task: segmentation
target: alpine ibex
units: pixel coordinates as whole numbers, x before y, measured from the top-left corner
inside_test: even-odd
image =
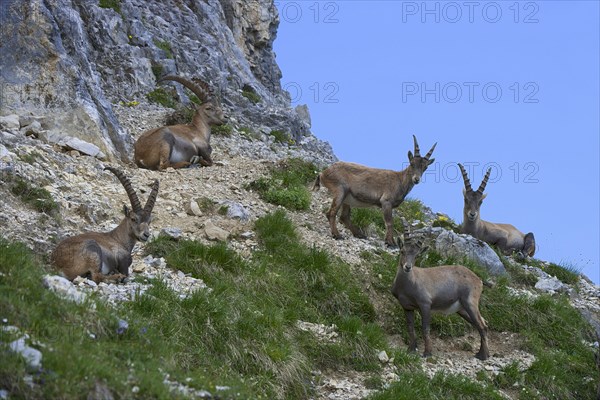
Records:
[[[104,168],[115,174],[125,189],[131,204],[132,210],[124,206],[125,217],[117,227],[111,231],[103,233],[97,232],[85,233],[65,239],[57,247],[51,255],[51,259],[54,266],[63,272],[68,279],[72,280],[78,276],[88,276],[97,283],[104,281],[120,281],[128,276],[132,259],[131,252],[137,240],[146,241],[150,238],[149,227],[151,220],[151,214],[157,197],[159,186],[159,181],[155,180],[146,204],[143,208],[128,178],[120,171],[110,167]]]
[[[364,238],[364,233],[351,223],[351,207],[382,207],[386,230],[385,244],[394,247],[392,209],[399,206],[414,186],[420,182],[422,174],[435,159],[430,159],[437,143],[433,145],[425,157],[421,157],[416,137],[413,134],[414,146],[414,157],[411,151],[408,152],[409,166],[401,171],[388,170],[372,168],[353,163],[343,162],[338,162],[325,169],[316,179],[313,190],[319,190],[321,182],[334,198],[327,214],[332,235],[337,239],[342,238],[337,228],[336,217],[340,207],[342,207],[340,220],[352,233],[355,237]]]
[[[533,256],[536,250],[535,239],[533,233],[524,234],[512,225],[508,224],[494,223],[480,219],[480,209],[482,202],[487,195],[483,193],[487,184],[490,174],[491,168],[487,170],[483,180],[477,191],[473,191],[466,171],[462,164],[458,163],[463,177],[465,188],[463,189],[464,201],[462,233],[468,234],[491,245],[496,245],[504,254],[510,254],[515,251],[520,252],[524,255],[529,256]]]
[[[411,237],[407,222],[403,219],[404,229],[403,236],[399,237],[400,247],[400,258],[397,273],[392,288],[392,293],[399,301],[405,312],[409,338],[409,351],[416,351],[417,347],[414,326],[414,310],[419,309],[421,315],[423,336],[425,344],[424,357],[430,356],[432,352],[430,334],[430,326],[431,312],[440,312],[446,315],[456,313],[476,328],[480,334],[481,342],[479,351],[474,357],[484,360],[490,356],[487,344],[487,326],[479,311],[479,302],[483,286],[482,280],[466,267],[459,265],[449,265],[427,268],[414,267],[415,261],[418,255],[426,250],[421,240]]]
[[[211,157],[212,149],[210,145],[211,126],[225,123],[226,118],[221,107],[213,98],[207,84],[200,80],[191,81],[177,76],[168,75],[162,78],[159,82],[170,80],[181,83],[195,94],[201,102],[193,116],[191,124],[184,124],[160,127],[146,131],[139,137],[134,146],[134,158],[138,167],[155,170],[163,170],[169,167],[182,168],[198,163],[204,166],[211,166],[213,162]]]

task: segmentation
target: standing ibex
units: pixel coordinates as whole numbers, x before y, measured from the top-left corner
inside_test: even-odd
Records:
[[[93,232],[85,233],[65,239],[57,247],[52,254],[51,259],[54,266],[61,270],[68,279],[72,280],[78,276],[84,276],[88,275],[97,283],[105,280],[119,281],[128,276],[130,266],[132,262],[131,252],[137,240],[147,241],[150,236],[149,227],[151,220],[151,215],[158,193],[159,181],[155,180],[150,194],[144,208],[142,206],[128,178],[120,171],[110,167],[104,168],[115,174],[125,189],[131,204],[132,210],[124,206],[125,217],[117,227],[109,232],[101,233]]]
[[[504,254],[510,254],[515,251],[520,252],[524,255],[529,256],[533,256],[536,250],[535,239],[533,233],[524,234],[512,225],[508,224],[494,223],[486,221],[480,219],[480,209],[482,202],[487,195],[483,193],[487,184],[490,174],[491,168],[487,170],[483,180],[477,191],[473,191],[466,171],[462,164],[458,163],[463,177],[465,188],[463,189],[464,203],[462,233],[468,234],[491,245],[496,245]]]
[[[191,124],[184,124],[160,127],[146,131],[139,137],[134,146],[134,158],[138,167],[155,170],[163,170],[169,167],[178,168],[183,168],[199,162],[202,166],[210,166],[214,163],[211,158],[212,149],[210,145],[211,126],[223,124],[226,120],[222,109],[213,98],[207,84],[200,80],[191,81],[177,76],[168,75],[162,78],[159,82],[170,80],[181,83],[195,94],[201,102],[193,116]]]
[[[433,145],[425,157],[421,157],[416,137],[413,134],[414,146],[414,157],[411,151],[408,152],[409,166],[401,171],[396,171],[372,168],[353,163],[343,162],[337,162],[323,171],[316,179],[313,190],[319,190],[321,182],[334,198],[327,214],[332,235],[337,239],[342,239],[336,225],[336,217],[340,207],[342,207],[340,220],[352,233],[355,237],[364,238],[364,233],[351,223],[351,207],[382,207],[386,230],[385,243],[389,246],[394,246],[392,209],[399,206],[415,184],[420,182],[422,174],[435,159],[430,159],[437,143]]]
[[[474,357],[484,360],[490,356],[487,344],[487,326],[479,311],[479,302],[483,286],[482,280],[466,267],[459,265],[449,265],[427,268],[414,267],[415,260],[420,253],[426,250],[422,245],[421,240],[411,237],[407,222],[403,218],[404,230],[403,236],[398,239],[401,245],[399,265],[392,289],[392,293],[399,301],[405,312],[409,338],[409,350],[416,352],[417,348],[414,325],[414,310],[419,309],[422,321],[422,329],[425,346],[423,357],[431,356],[430,321],[432,312],[440,312],[446,315],[457,313],[479,331],[481,341],[480,350]]]

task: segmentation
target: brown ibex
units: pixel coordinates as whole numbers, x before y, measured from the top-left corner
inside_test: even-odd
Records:
[[[419,183],[422,175],[429,165],[433,163],[435,159],[430,159],[437,143],[433,145],[425,157],[421,156],[416,137],[413,134],[414,146],[414,157],[412,151],[408,152],[409,165],[406,169],[399,171],[372,168],[353,163],[343,162],[338,162],[325,169],[316,179],[313,190],[319,190],[321,183],[328,189],[333,198],[332,204],[327,214],[332,235],[337,239],[342,238],[337,228],[336,217],[341,206],[342,209],[340,220],[352,233],[355,237],[364,238],[364,233],[351,223],[351,207],[382,207],[386,230],[385,243],[389,246],[394,246],[392,209],[399,206],[415,184]]]
[[[211,157],[212,149],[210,145],[211,126],[225,123],[226,118],[221,107],[214,99],[207,84],[200,80],[191,81],[181,77],[168,75],[162,78],[159,82],[170,80],[181,83],[195,94],[201,102],[197,108],[190,124],[171,125],[152,129],[145,132],[139,137],[134,146],[134,157],[137,167],[154,170],[163,170],[169,167],[182,168],[198,163],[204,166],[211,166],[213,162]]]
[[[125,189],[131,204],[132,210],[124,206],[125,217],[116,228],[109,232],[90,232],[70,237],[62,241],[52,253],[51,258],[53,265],[62,272],[68,279],[72,280],[78,276],[88,276],[97,283],[104,281],[120,281],[127,277],[132,260],[131,252],[137,240],[146,241],[150,238],[149,226],[151,219],[151,214],[157,197],[159,186],[159,181],[155,180],[146,204],[143,208],[128,178],[120,171],[111,167],[104,168],[115,174]]]
[[[414,310],[418,309],[421,315],[423,337],[425,343],[423,357],[432,355],[430,331],[431,312],[438,312],[448,315],[457,313],[479,331],[481,342],[479,352],[474,356],[479,359],[484,360],[490,356],[487,344],[487,326],[479,311],[479,302],[483,286],[482,280],[466,267],[459,265],[449,265],[427,268],[414,267],[417,256],[426,250],[421,240],[411,236],[407,223],[403,218],[404,234],[397,239],[400,243],[400,257],[397,273],[392,288],[392,293],[398,300],[405,311],[409,340],[409,351],[417,351],[414,323]]]
[[[494,223],[482,220],[480,217],[480,208],[485,197],[484,191],[488,181],[491,172],[491,168],[487,170],[483,180],[477,191],[473,191],[466,171],[462,164],[458,163],[463,177],[465,187],[463,190],[464,201],[463,220],[461,232],[470,235],[491,245],[495,245],[505,254],[510,254],[515,251],[520,252],[526,256],[533,256],[536,250],[535,239],[533,233],[524,234],[512,225],[508,224]]]

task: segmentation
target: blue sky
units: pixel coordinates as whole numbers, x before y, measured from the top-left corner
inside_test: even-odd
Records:
[[[577,267],[598,284],[600,280],[599,263],[600,107],[599,100],[600,14],[598,1],[457,2],[417,1],[277,1],[281,22],[274,48],[283,74],[282,85],[290,91],[294,104],[308,104],[312,118],[312,132],[318,137],[331,143],[338,158],[380,168],[401,169],[406,166],[408,150],[412,150],[412,134],[416,135],[424,152],[436,141],[435,162],[426,173],[424,182],[414,188],[410,196],[421,200],[435,211],[444,212],[458,222],[462,222],[462,181],[455,163],[469,163],[473,185],[478,185],[489,165],[493,170],[481,212],[483,220],[510,223],[525,232],[534,232],[538,246],[537,258]]]

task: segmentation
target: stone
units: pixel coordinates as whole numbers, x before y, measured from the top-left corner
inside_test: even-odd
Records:
[[[454,257],[459,259],[465,257],[475,262],[488,270],[491,275],[503,275],[507,273],[502,262],[496,253],[491,248],[488,244],[469,235],[460,234],[441,228],[432,228],[431,233],[439,232],[435,241],[435,248],[438,253],[445,257]],[[418,230],[417,232],[424,230]]]
[[[23,135],[28,136],[32,135],[37,138],[42,130],[42,127],[40,122],[35,120],[29,125],[25,126],[24,127],[20,129],[20,131]]]
[[[138,263],[133,266],[132,271],[135,273],[141,273],[145,271],[146,270],[146,266],[144,264]]]
[[[10,343],[9,346],[10,350],[18,354],[26,360],[27,366],[30,371],[39,371],[41,368],[42,357],[42,353],[38,350],[27,345],[25,336],[18,339]]]
[[[20,128],[19,116],[14,114],[9,115],[5,116],[0,116],[0,128],[3,129],[11,131],[18,131]]]
[[[384,364],[389,362],[389,357],[386,352],[387,351],[382,351],[378,353],[378,358],[380,362]]]
[[[552,294],[556,292],[565,291],[569,288],[554,276],[551,276],[546,278],[540,278],[535,285],[535,289]]]
[[[73,301],[79,304],[83,303],[87,298],[87,294],[80,292],[77,288],[72,282],[65,278],[60,276],[54,275],[45,275],[43,278],[43,285],[50,290],[62,298],[71,301]]]
[[[205,222],[204,227],[204,231],[206,236],[209,240],[220,241],[226,241],[229,236],[229,232],[215,225],[210,219]]]
[[[177,240],[181,239],[183,233],[181,229],[177,228],[169,227],[168,228],[164,228],[160,230],[159,236],[167,237],[173,240]]]
[[[110,390],[107,385],[103,382],[97,381],[95,384],[94,390],[89,392],[86,400],[115,400]]]
[[[250,217],[250,213],[242,204],[232,201],[226,200],[219,203],[221,205],[227,207],[227,218],[238,219],[243,222],[248,221]]]
[[[201,216],[204,214],[203,213],[199,206],[197,201],[195,199],[191,199],[188,203],[187,201],[185,207],[186,212],[188,215],[197,216]]]
[[[9,151],[8,150],[3,144],[0,144],[0,161],[6,162],[10,162],[15,160],[17,158],[16,154],[13,153]]]
[[[68,150],[76,150],[81,153],[90,156],[95,157],[102,160],[106,158],[106,155],[101,151],[99,147],[94,144],[85,141],[78,138],[72,137],[66,136],[68,137],[63,137],[59,143],[61,146]]]

